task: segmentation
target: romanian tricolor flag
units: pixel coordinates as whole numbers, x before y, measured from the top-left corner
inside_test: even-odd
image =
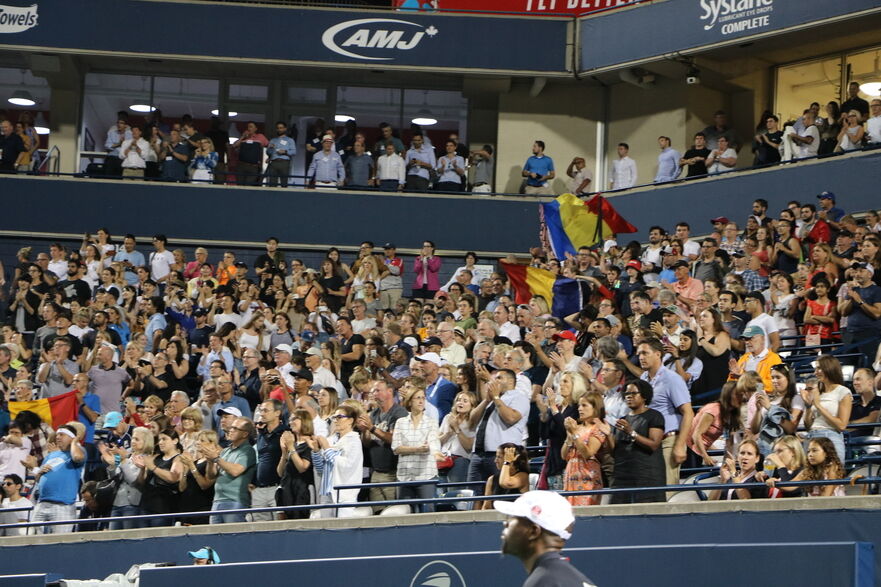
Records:
[[[637,232],[637,228],[625,220],[606,199],[598,194],[587,201],[583,201],[572,193],[561,194],[554,202],[540,204],[541,213],[549,244],[557,259],[564,259],[567,253],[574,255],[579,247],[596,245],[602,239],[608,238],[615,234]]]
[[[77,419],[78,406],[75,392],[71,391],[54,397],[24,402],[14,401],[8,403],[11,418],[15,418],[18,413],[24,411],[30,411],[36,413],[43,421],[54,429]]]
[[[553,315],[557,317],[564,317],[579,311],[583,305],[583,296],[590,291],[582,288],[582,283],[577,280],[559,277],[549,271],[540,268],[509,263],[503,260],[499,262],[505,271],[515,292],[515,300],[517,304],[527,304],[533,296],[540,295],[547,301]]]

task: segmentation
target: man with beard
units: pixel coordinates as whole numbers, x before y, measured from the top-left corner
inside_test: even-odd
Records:
[[[520,558],[529,574],[522,587],[535,587],[547,585],[558,587],[595,587],[594,583],[574,567],[560,552],[571,535],[575,520],[571,506],[567,500],[558,494],[550,491],[528,491],[513,502],[495,501],[494,508],[507,516],[502,534],[502,553]]]

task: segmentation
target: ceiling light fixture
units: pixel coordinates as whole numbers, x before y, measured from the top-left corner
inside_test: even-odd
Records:
[[[38,112],[35,118],[34,123],[34,128],[36,132],[40,135],[46,135],[50,134],[50,129],[48,125],[42,112]]]
[[[867,95],[875,97],[881,96],[881,82],[868,82],[860,85],[860,91]]]
[[[36,105],[36,101],[30,92],[20,89],[15,91],[7,101],[15,105],[28,107]]]
[[[129,109],[135,112],[142,113],[147,113],[155,111],[156,109],[154,106],[145,104],[134,104],[129,106]]]

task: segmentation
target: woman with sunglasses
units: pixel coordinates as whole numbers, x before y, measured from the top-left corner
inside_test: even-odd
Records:
[[[362,482],[363,454],[360,434],[353,428],[357,414],[353,407],[341,404],[332,418],[330,437],[316,436],[305,440],[312,450],[312,460],[315,472],[320,476],[317,492],[320,503],[356,503],[359,489],[334,490],[333,487],[341,485],[356,485]],[[354,508],[338,508],[335,517],[353,517]],[[331,517],[333,510],[324,509],[321,517]]]

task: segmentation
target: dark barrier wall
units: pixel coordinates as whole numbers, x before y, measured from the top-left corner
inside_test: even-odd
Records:
[[[796,163],[775,167],[758,172],[729,173],[718,177],[679,183],[674,186],[657,188],[608,198],[615,209],[640,230],[634,238],[643,242],[647,242],[649,226],[657,224],[671,231],[678,221],[690,222],[692,235],[709,233],[713,230],[709,219],[719,216],[726,216],[743,228],[754,198],[765,198],[769,203],[769,215],[776,217],[790,200],[817,205],[816,195],[823,191],[831,191],[837,195],[837,205],[847,212],[859,212],[881,207],[878,187],[881,183],[881,150],[858,156],[843,157],[820,161]],[[620,235],[619,242],[630,240],[630,235]]]
[[[536,18],[509,16],[497,17],[292,8],[280,6],[261,6],[128,0],[5,0],[9,5],[0,21],[1,42],[8,46],[46,47],[82,51],[104,51],[151,55],[181,55],[191,58],[255,59],[303,63],[359,64],[373,68],[418,66],[419,70],[446,68],[561,73],[572,70],[566,62],[567,29],[572,19]],[[132,35],[132,23],[163,22],[161,43],[150,35]],[[211,34],[193,36],[192,25],[210,19]],[[259,28],[259,39],[248,39],[248,25]]]
[[[400,248],[420,249],[423,239],[432,239],[441,250],[468,250],[522,254],[539,242],[538,200],[534,198],[461,196],[403,196],[394,194],[193,186],[78,179],[1,177],[0,191],[4,196],[4,209],[0,219],[0,230],[78,234],[106,225],[115,236],[129,232],[143,237],[163,232],[172,240],[184,238],[240,242],[262,242],[272,234],[288,244],[357,246],[364,239],[380,244],[391,240]],[[671,230],[682,219],[692,224],[692,235],[710,232],[709,218],[723,215],[742,224],[750,211],[753,198],[767,198],[773,216],[791,200],[816,203],[816,194],[828,189],[838,195],[838,206],[849,212],[880,207],[877,185],[881,185],[881,151],[860,155],[786,165],[758,172],[744,172],[610,196],[610,203],[640,231],[634,235],[619,235],[622,243],[633,238],[645,242],[650,225],[658,224]]]
[[[839,0],[831,3],[824,0],[668,0],[639,6],[631,10],[612,11],[583,19],[580,23],[579,37],[581,62],[579,68],[582,72],[648,58],[657,57],[685,50],[732,41],[748,36],[773,34],[787,28],[811,24],[839,16],[881,8],[881,0]]]
[[[776,544],[738,544],[643,546],[565,550],[573,565],[601,586],[648,585],[655,587],[675,587],[710,584],[716,587],[742,587],[746,574],[752,578],[748,583],[759,584],[768,581],[775,585],[834,585],[840,587],[875,587],[873,563],[873,545],[868,543],[798,543]],[[172,567],[142,570],[140,577],[140,587],[165,587],[169,585],[195,585],[207,583],[246,584],[257,576],[265,584],[285,584],[294,576],[301,585],[343,585],[345,577],[358,577],[358,585],[365,587],[387,587],[393,585],[447,585],[451,587],[494,585],[516,586],[524,580],[525,569],[514,557],[500,558],[498,551],[481,553],[455,554],[439,553],[418,556],[374,557],[233,565]],[[782,561],[798,561],[783,567]],[[681,560],[685,564],[670,564]]]
[[[383,195],[379,193],[332,192],[308,190],[256,189],[74,179],[3,177],[0,181],[0,194],[25,194],[29,197],[5,197],[0,230],[80,234],[106,225],[115,236],[127,233],[148,237],[160,231],[169,237],[260,243],[273,234],[286,243],[357,246],[362,240],[372,240],[379,246],[391,240],[400,248],[420,249],[425,238],[434,241],[440,249],[523,252],[538,241],[538,200],[510,198]]]
[[[449,552],[463,553],[496,551],[500,544],[501,522],[467,522],[381,528],[244,532],[212,535],[199,534],[132,540],[89,541],[86,533],[81,542],[43,545],[0,546],[0,567],[5,574],[30,573],[59,573],[69,578],[102,578],[114,572],[125,572],[133,563],[171,561],[180,565],[189,563],[187,552],[209,545],[228,563],[279,560]],[[579,518],[568,547],[662,546],[685,543],[704,545],[765,543],[866,542],[876,545],[873,561],[875,576],[880,576],[881,560],[877,546],[881,541],[881,510],[788,510],[784,511],[740,511],[667,515],[595,516]],[[745,564],[734,566],[729,572],[749,575],[748,584],[758,584],[755,573],[772,573],[779,569],[773,566],[758,568]],[[675,564],[685,568],[689,565],[688,557],[677,557]],[[517,566],[514,561],[498,559],[493,565]],[[831,585],[835,583],[802,583],[816,585]]]

